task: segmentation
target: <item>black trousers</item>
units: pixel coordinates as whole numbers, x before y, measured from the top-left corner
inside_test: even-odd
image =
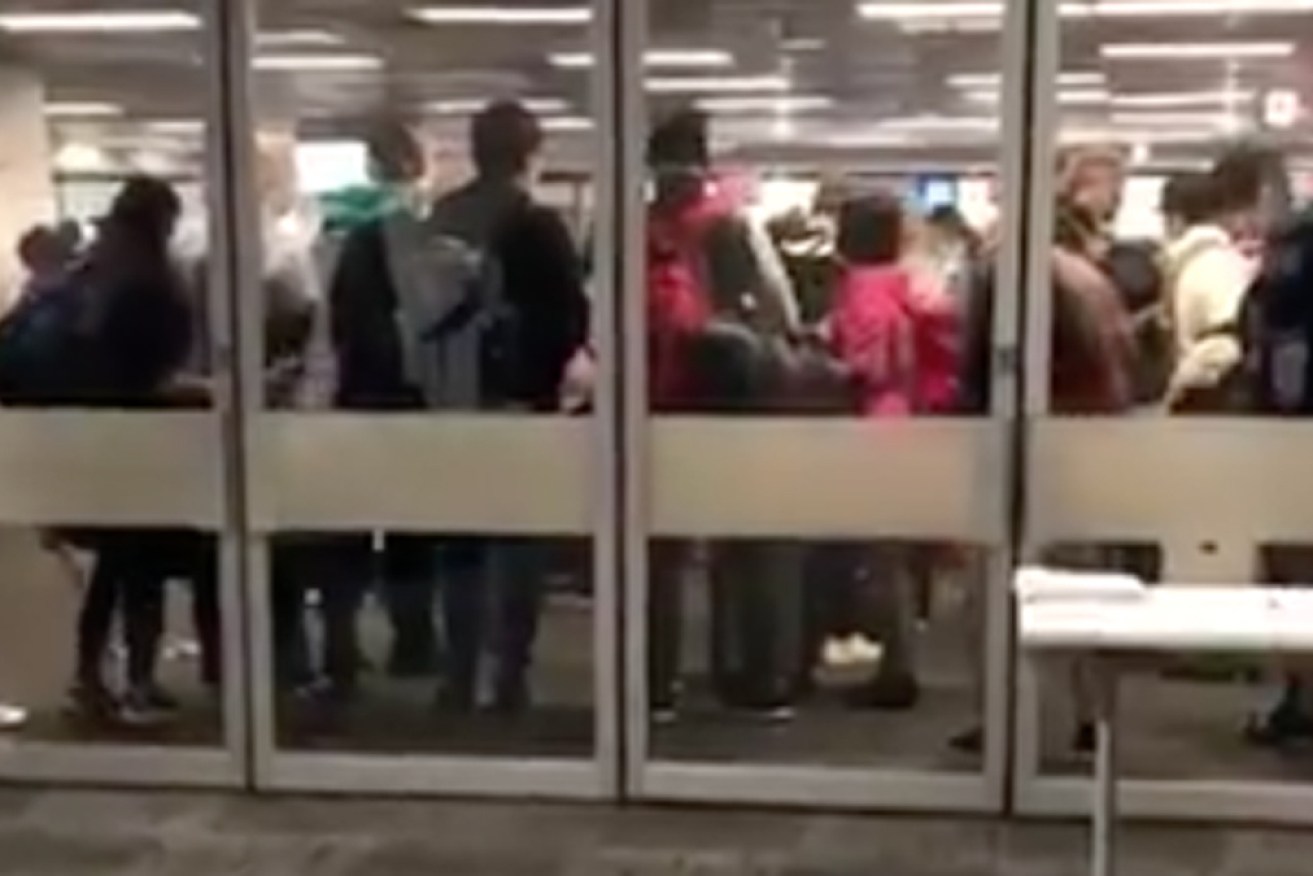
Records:
[[[293,686],[313,680],[320,672],[339,688],[352,688],[356,683],[360,665],[357,619],[365,588],[372,577],[373,569],[368,542],[357,538],[288,536],[276,540],[271,549],[271,600],[273,615],[275,669],[279,684]],[[312,588],[320,594],[320,614],[323,626],[322,649],[318,667],[313,657],[306,621],[305,595]]]
[[[96,556],[78,620],[77,674],[80,684],[103,686],[103,667],[116,613],[121,617],[127,652],[127,681],[132,687],[153,684],[165,622],[165,584],[172,578],[188,579],[192,586],[193,623],[200,647],[201,677],[206,684],[217,685],[222,671],[216,546],[214,536],[188,530],[146,530],[97,533],[92,542]]]

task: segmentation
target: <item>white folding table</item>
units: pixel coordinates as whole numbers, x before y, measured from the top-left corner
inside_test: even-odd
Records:
[[[1117,694],[1120,673],[1132,655],[1191,652],[1261,652],[1267,654],[1313,653],[1313,590],[1234,586],[1216,587],[1162,585],[1148,589],[1139,599],[1082,596],[1071,599],[1018,595],[1019,645],[1032,659],[1054,654],[1088,659],[1097,681],[1096,703],[1097,734],[1092,829],[1092,873],[1096,876],[1114,876],[1116,869],[1116,836],[1118,808]]]

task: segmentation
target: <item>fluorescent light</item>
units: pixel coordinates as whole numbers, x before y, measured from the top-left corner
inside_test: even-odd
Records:
[[[67,173],[89,173],[104,172],[110,168],[110,162],[105,150],[94,144],[74,141],[65,144],[56,151],[53,157],[53,163],[59,171]]]
[[[407,12],[411,17],[428,24],[507,25],[569,25],[588,24],[592,19],[592,9],[586,6],[573,7],[555,6],[532,7],[478,6],[439,6],[413,8]]]
[[[1221,112],[1210,113],[1200,112],[1191,113],[1187,112],[1115,112],[1110,115],[1113,124],[1121,126],[1141,126],[1147,129],[1178,128],[1193,127],[1226,131],[1239,129],[1246,126],[1244,120],[1234,114]]]
[[[997,90],[1001,83],[1001,74],[994,72],[984,72],[980,73],[967,73],[950,75],[947,81],[951,86],[964,89],[973,88],[991,88]],[[1058,76],[1058,86],[1076,88],[1105,86],[1107,79],[1106,74],[1099,71],[1061,71]]]
[[[344,40],[341,36],[328,31],[316,29],[290,29],[286,30],[260,32],[256,35],[255,42],[256,46],[262,48],[284,48],[329,47],[343,44]]]
[[[196,135],[204,132],[206,125],[203,119],[157,119],[144,122],[145,129],[151,133],[173,135]]]
[[[1197,106],[1246,104],[1252,102],[1255,96],[1254,91],[1230,90],[1218,90],[1216,91],[1174,92],[1154,93],[1150,92],[1118,94],[1112,96],[1111,104],[1114,108],[1125,109],[1168,109],[1185,108]]]
[[[661,94],[701,94],[722,92],[727,93],[771,93],[788,91],[792,83],[788,77],[780,75],[760,75],[755,76],[697,77],[652,77],[647,79],[646,87],[649,92]]]
[[[644,52],[644,63],[646,67],[653,68],[663,67],[672,68],[721,68],[733,66],[734,58],[728,51],[711,49],[656,49]],[[549,55],[549,62],[558,68],[571,69],[591,68],[596,62],[595,56],[585,52],[562,52]]]
[[[321,71],[326,72],[375,70],[381,68],[383,64],[382,59],[376,56],[359,54],[268,54],[257,56],[252,63],[255,69],[265,71],[305,71],[310,72]]]
[[[594,125],[593,120],[589,118],[580,116],[558,116],[541,119],[541,126],[544,131],[561,133],[593,130]]]
[[[832,108],[835,103],[833,98],[822,95],[744,95],[740,96],[709,97],[701,98],[696,102],[699,108],[710,113],[750,113],[755,112],[784,113],[814,111]]]
[[[495,102],[484,98],[457,98],[429,102],[425,107],[427,111],[438,115],[467,116],[476,114]],[[559,98],[526,98],[522,99],[510,98],[534,114],[562,113],[569,108],[569,103]]]
[[[0,13],[0,29],[13,33],[148,32],[187,31],[199,29],[201,23],[199,17],[191,13],[175,10],[122,10],[118,11],[39,13]]]
[[[45,116],[49,118],[95,118],[118,117],[124,115],[124,108],[117,103],[92,101],[47,102],[43,109]]]
[[[1102,45],[1100,52],[1104,58],[1118,60],[1173,60],[1196,59],[1247,59],[1284,58],[1292,56],[1296,50],[1295,43],[1287,41],[1236,42],[1163,43],[1115,43]]]
[[[1313,0],[1069,0],[1059,6],[1060,17],[1071,19],[1155,17],[1167,18],[1258,14],[1289,14],[1313,10]],[[972,2],[867,2],[859,5],[859,14],[867,20],[894,21],[902,23],[951,22],[955,19],[1002,18],[1004,2],[985,0],[972,0]]]
[[[998,130],[998,119],[982,117],[943,116],[928,114],[915,116],[890,118],[881,122],[880,127],[886,129],[910,132],[941,132],[950,131],[973,132],[992,132]]]
[[[989,0],[972,0],[972,2],[867,2],[859,6],[859,15],[868,20],[916,21],[941,20],[976,17],[1001,17],[1003,10],[1003,3]]]
[[[1087,106],[1108,104],[1112,96],[1108,90],[1101,88],[1092,88],[1072,89],[1060,88],[1057,96],[1059,104],[1074,106]],[[964,92],[964,97],[968,100],[974,102],[994,105],[1000,103],[1000,92],[996,89],[971,89]]]
[[[824,39],[817,37],[793,37],[782,40],[781,49],[786,52],[797,53],[815,52],[824,50],[828,44]]]
[[[1066,2],[1061,5],[1061,15],[1066,18],[1167,17],[1185,17],[1260,14],[1284,14],[1313,10],[1313,0],[1100,0],[1093,2]]]

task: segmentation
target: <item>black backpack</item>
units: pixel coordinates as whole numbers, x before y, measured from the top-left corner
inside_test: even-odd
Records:
[[[52,286],[27,293],[0,322],[0,402],[13,406],[44,406],[90,404],[104,397],[110,370],[102,360],[99,311],[85,269],[72,272]]]
[[[1284,224],[1269,240],[1261,271],[1247,294],[1239,323],[1245,352],[1243,377],[1247,386],[1250,411],[1272,415],[1301,416],[1313,413],[1313,207]]]

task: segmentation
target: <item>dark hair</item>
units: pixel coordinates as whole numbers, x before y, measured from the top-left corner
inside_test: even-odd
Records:
[[[39,272],[63,260],[64,248],[60,237],[57,232],[47,225],[36,225],[25,232],[20,238],[17,245],[17,254],[24,267],[30,272]]]
[[[375,122],[366,138],[367,155],[377,176],[384,182],[405,182],[413,179],[422,173],[424,161],[423,149],[411,127],[405,122],[396,118],[383,118]]]
[[[847,263],[873,265],[886,264],[897,260],[902,252],[905,213],[901,201],[892,193],[881,193],[853,198],[844,202],[839,212],[837,251]]]
[[[1258,143],[1242,142],[1230,146],[1217,160],[1210,173],[1216,205],[1219,212],[1227,213],[1251,208],[1259,205],[1266,190],[1277,187],[1283,195],[1288,195],[1289,182],[1286,176],[1284,157],[1278,150]]]
[[[1217,206],[1212,176],[1208,173],[1196,172],[1186,172],[1172,175],[1165,184],[1161,195],[1161,210],[1166,216],[1178,218],[1187,225],[1194,225],[1208,220],[1217,215]]]
[[[107,229],[166,241],[181,212],[181,202],[175,191],[168,183],[153,177],[141,175],[128,178],[113,200],[104,224]]]
[[[523,105],[514,101],[499,101],[489,105],[473,119],[471,127],[471,148],[475,165],[481,176],[515,176],[525,172],[533,156],[540,150],[543,142],[543,132],[537,117]]]
[[[667,116],[652,129],[647,143],[647,160],[649,167],[673,166],[703,168],[710,164],[710,152],[708,132],[708,116],[703,112],[694,108],[683,108]]]

